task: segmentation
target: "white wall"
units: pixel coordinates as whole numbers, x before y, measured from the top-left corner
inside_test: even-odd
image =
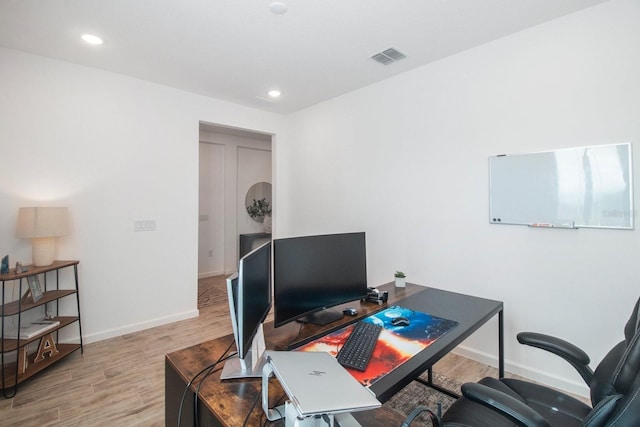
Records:
[[[200,156],[199,161],[199,221],[198,244],[198,274],[199,278],[219,275],[225,273],[225,208],[226,204],[225,197],[225,159],[226,149],[225,145],[200,142],[199,147]]]
[[[408,281],[505,301],[507,369],[574,391],[585,392],[578,376],[565,364],[540,351],[518,345],[514,336],[520,330],[534,330],[563,337],[586,349],[596,364],[613,344],[622,339],[622,327],[638,296],[640,244],[638,231],[536,229],[488,224],[488,156],[502,153],[523,152],[632,141],[636,152],[634,172],[638,184],[640,139],[640,1],[616,0],[485,45],[318,105],[290,116],[288,144],[278,145],[279,213],[279,236],[358,230],[366,230],[370,284],[390,282],[395,269],[407,272]],[[497,352],[496,321],[491,322],[468,340],[459,351],[494,364]]]
[[[19,206],[51,204],[69,206],[72,217],[72,234],[59,240],[58,259],[80,259],[80,290],[83,330],[87,342],[197,315],[198,185],[198,156],[199,122],[203,121],[274,134],[282,133],[283,117],[180,91],[120,75],[0,48],[0,159],[0,254],[10,254],[11,261],[30,262],[30,242],[15,238],[15,222]],[[158,227],[155,232],[133,232],[134,220],[154,219]]]
[[[237,270],[239,248],[238,247],[239,233],[252,233],[265,231],[263,225],[252,220],[247,213],[244,205],[246,192],[256,182],[272,182],[271,142],[265,140],[264,136],[253,138],[216,132],[202,131],[200,137],[200,219],[199,242],[199,276],[204,277],[221,274],[231,274]]]

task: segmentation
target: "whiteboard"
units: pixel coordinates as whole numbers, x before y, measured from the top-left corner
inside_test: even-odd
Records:
[[[545,152],[493,156],[489,157],[490,183],[490,223],[526,225],[538,227],[554,227],[575,228],[584,227],[634,229],[632,162],[631,143],[565,149]]]

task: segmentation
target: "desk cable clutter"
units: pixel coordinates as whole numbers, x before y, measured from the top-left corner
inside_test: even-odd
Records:
[[[355,427],[361,426],[350,413],[378,408],[382,406],[370,390],[363,386],[344,369],[333,356],[326,352],[266,351],[267,362],[262,369],[262,406],[269,422],[285,418],[285,427],[322,427],[326,426]],[[274,408],[269,408],[269,380],[272,375],[276,377],[289,399],[285,404]]]

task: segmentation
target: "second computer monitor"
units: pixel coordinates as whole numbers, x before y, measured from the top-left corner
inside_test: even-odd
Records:
[[[250,377],[261,377],[263,360],[262,355],[265,348],[265,344],[262,325],[272,306],[271,289],[271,242],[267,242],[244,256],[239,263],[238,274],[231,275],[227,280],[227,286],[231,320],[233,331],[238,353],[237,357],[227,360],[221,375],[222,379]]]

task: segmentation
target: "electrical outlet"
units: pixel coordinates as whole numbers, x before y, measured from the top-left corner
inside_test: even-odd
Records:
[[[155,231],[156,229],[156,221],[154,220],[138,220],[134,221],[134,232],[149,231]]]

